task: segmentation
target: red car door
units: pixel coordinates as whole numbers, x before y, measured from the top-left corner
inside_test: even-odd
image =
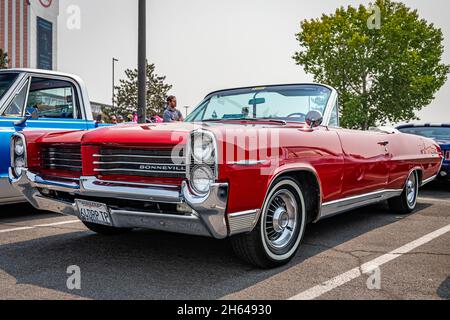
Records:
[[[340,138],[344,157],[344,172],[341,199],[369,193],[386,189],[389,179],[389,164],[390,160],[388,135],[385,133],[367,131],[340,129],[336,129]]]

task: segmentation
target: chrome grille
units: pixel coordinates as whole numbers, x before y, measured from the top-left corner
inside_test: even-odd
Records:
[[[66,171],[81,172],[82,170],[81,146],[77,145],[60,145],[52,145],[48,146],[44,146],[42,149],[42,167],[45,169],[53,169]]]
[[[172,155],[172,148],[155,148],[149,149],[123,148],[103,147],[99,154],[94,155],[95,172],[104,175],[124,175],[150,177],[175,178],[182,178],[186,176],[186,170],[185,159],[182,152],[176,155]]]

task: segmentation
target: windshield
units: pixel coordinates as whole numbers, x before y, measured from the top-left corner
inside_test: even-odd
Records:
[[[413,127],[409,128],[402,128],[398,130],[404,133],[418,135],[436,140],[440,140],[445,141],[450,140],[450,127]]]
[[[12,85],[16,79],[18,75],[17,73],[0,73],[0,99],[2,99],[5,94],[9,89]]]
[[[314,110],[324,113],[326,107],[332,91],[326,87],[318,85],[293,85],[289,86],[279,86],[231,90],[214,93],[211,95],[187,117],[186,122],[207,121],[220,121],[233,120],[256,119],[265,119],[304,122],[308,112]]]

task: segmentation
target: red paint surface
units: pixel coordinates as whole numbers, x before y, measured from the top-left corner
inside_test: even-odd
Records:
[[[185,123],[150,125],[139,125],[103,128],[87,132],[48,133],[36,138],[37,132],[27,133],[30,162],[34,164],[38,158],[39,146],[43,144],[82,144],[83,176],[95,175],[92,155],[98,152],[100,145],[114,145],[126,147],[172,147],[178,144],[184,145],[191,131],[197,128],[202,127],[213,132],[218,140],[219,163],[219,181],[229,183],[230,187],[228,209],[229,213],[261,208],[270,184],[278,175],[294,170],[308,170],[318,176],[321,189],[322,202],[329,202],[343,198],[386,189],[402,189],[409,173],[414,169],[420,169],[424,180],[437,174],[442,158],[440,147],[431,140],[406,134],[389,134],[320,127],[313,130],[306,129],[303,124],[293,123],[284,126],[265,123],[251,124],[240,121],[233,124],[206,124],[202,126]],[[109,175],[107,180],[171,184],[180,185],[183,179],[151,178]],[[264,160],[264,163],[250,166],[241,166],[229,163],[242,160]]]

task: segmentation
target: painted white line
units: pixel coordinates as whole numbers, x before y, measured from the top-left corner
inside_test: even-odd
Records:
[[[33,227],[20,227],[16,228],[3,230],[0,230],[0,234],[2,233],[6,233],[18,231],[21,231],[33,229]]]
[[[56,222],[58,223],[45,224],[33,226],[36,228],[46,227],[50,227],[64,225],[70,224],[81,223],[81,221],[79,220],[68,220],[70,221]]]
[[[436,202],[440,202],[449,203],[450,205],[450,200],[444,199],[429,198],[423,197],[419,197],[418,200],[421,201]]]
[[[450,231],[450,225],[447,226],[435,231],[405,245],[397,249],[364,264],[359,267],[355,268],[321,284],[307,290],[289,299],[290,300],[310,300],[315,299],[326,293],[359,277],[363,274],[371,273],[375,269],[431,241],[441,236]]]
[[[46,224],[31,226],[23,227],[11,228],[13,229],[0,230],[0,234],[5,233],[7,233],[19,231],[30,230],[38,228],[43,228],[71,224],[79,223],[81,221],[77,220],[72,220],[68,221],[54,223]]]

